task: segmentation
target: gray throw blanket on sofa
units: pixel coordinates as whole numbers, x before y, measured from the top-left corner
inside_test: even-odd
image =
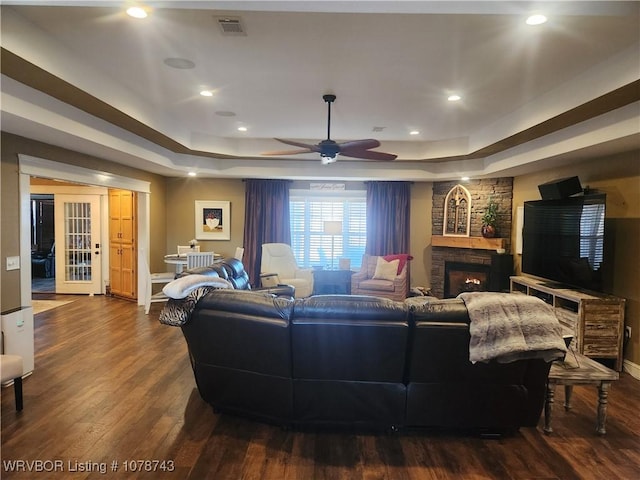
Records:
[[[463,300],[467,308],[470,320],[470,335],[469,358],[472,363],[488,361],[494,359],[501,363],[509,363],[520,359],[541,358],[548,362],[564,356],[566,349],[561,332],[561,327],[552,307],[537,297],[519,294],[501,293],[474,292],[470,293],[461,293],[458,297]]]

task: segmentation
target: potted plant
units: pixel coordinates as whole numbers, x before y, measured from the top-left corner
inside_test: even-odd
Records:
[[[497,221],[497,213],[498,205],[494,201],[490,196],[487,208],[482,218],[482,227],[481,232],[483,237],[488,238],[493,238],[496,234],[496,230],[495,226]]]

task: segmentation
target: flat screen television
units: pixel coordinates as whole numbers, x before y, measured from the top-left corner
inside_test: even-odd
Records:
[[[604,260],[604,235],[606,194],[594,194],[561,199],[529,201],[524,203],[524,220],[522,236],[522,272],[564,285],[598,291],[602,291],[602,271],[601,266]]]

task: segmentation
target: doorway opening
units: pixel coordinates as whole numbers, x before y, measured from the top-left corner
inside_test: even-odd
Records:
[[[20,198],[20,216],[23,220],[20,224],[20,263],[29,267],[21,269],[20,278],[20,289],[21,303],[30,307],[32,294],[31,276],[31,226],[28,220],[30,216],[31,177],[37,177],[43,179],[60,180],[78,185],[108,188],[118,188],[137,192],[137,206],[138,245],[147,252],[149,247],[150,182],[121,176],[111,173],[93,170],[74,165],[57,162],[27,155],[19,154],[19,160],[20,180],[19,184]],[[108,245],[108,218],[102,227],[103,236],[100,245]],[[108,252],[102,252],[106,255],[100,255],[102,271],[109,271]],[[142,259],[138,256],[137,260],[138,270],[144,264]],[[139,297],[137,304],[142,305],[143,298]],[[105,285],[103,281],[102,289],[104,294]],[[143,280],[139,277],[138,284]],[[108,200],[105,194],[105,202]]]
[[[30,202],[31,248],[32,293],[55,293],[55,215],[54,196],[50,194],[31,194]]]

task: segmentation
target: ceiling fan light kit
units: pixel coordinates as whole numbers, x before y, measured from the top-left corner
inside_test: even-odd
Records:
[[[326,104],[328,109],[327,132],[327,138],[315,145],[275,138],[275,140],[288,145],[299,147],[301,149],[296,150],[272,152],[263,153],[263,155],[292,155],[304,153],[320,153],[321,163],[325,165],[336,162],[338,155],[355,158],[374,160],[389,161],[394,160],[398,155],[381,152],[373,151],[369,149],[380,147],[380,143],[378,140],[370,139],[357,140],[338,143],[330,138],[331,118],[331,104],[336,100],[336,96],[332,94],[326,94],[322,97]]]

